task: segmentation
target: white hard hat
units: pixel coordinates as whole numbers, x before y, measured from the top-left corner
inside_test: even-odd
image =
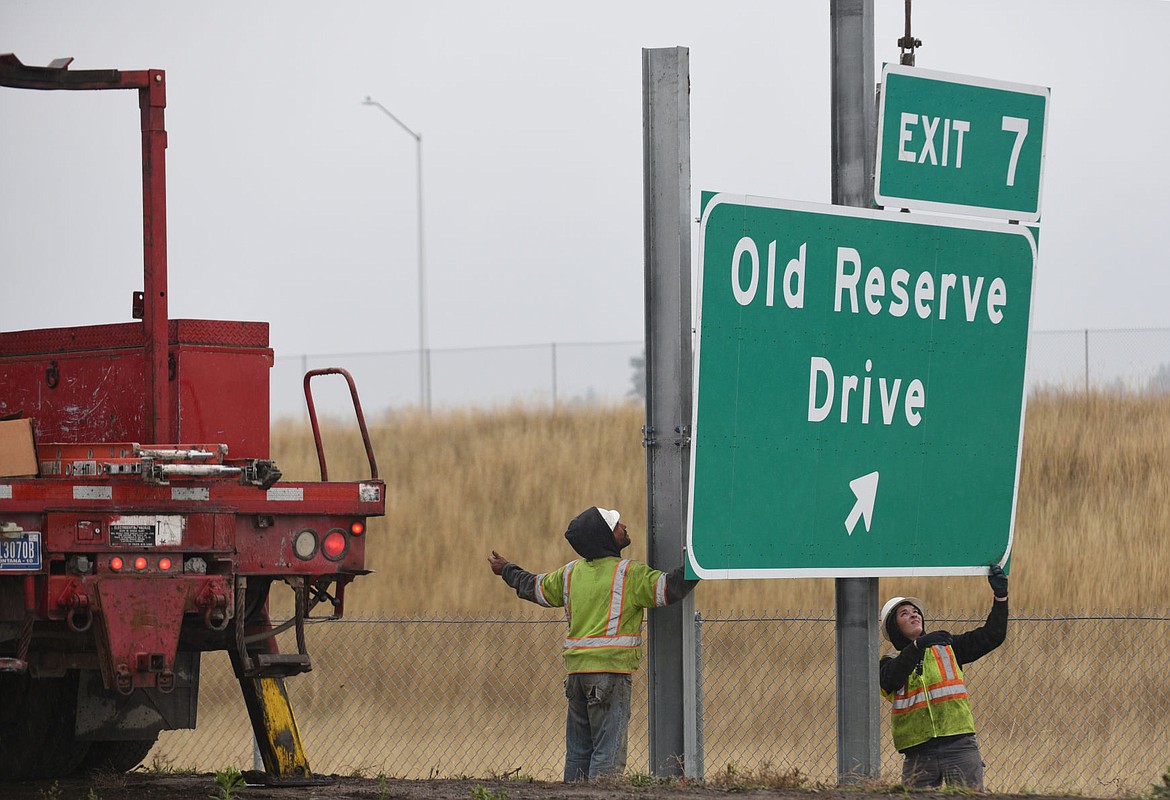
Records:
[[[921,616],[925,617],[924,605],[920,599],[912,596],[898,596],[892,598],[885,603],[880,613],[879,621],[882,635],[888,640],[890,640],[889,630],[887,627],[887,621],[890,615],[900,606],[908,603],[914,606],[919,612]]]
[[[614,530],[620,518],[620,513],[616,510],[610,510],[597,507],[598,511],[609,527],[612,532]]]

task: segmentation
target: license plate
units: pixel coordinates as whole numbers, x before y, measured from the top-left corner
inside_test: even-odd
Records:
[[[41,532],[26,531],[16,537],[0,536],[0,571],[31,571],[40,570],[42,565],[41,546]]]

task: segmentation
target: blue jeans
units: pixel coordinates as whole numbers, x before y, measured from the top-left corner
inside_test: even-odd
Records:
[[[902,782],[904,786],[915,788],[938,787],[945,781],[950,786],[957,787],[962,786],[982,792],[984,788],[984,772],[982,760],[975,735],[969,734],[926,743],[907,751],[903,767]]]
[[[627,741],[632,680],[628,674],[614,673],[573,673],[568,675],[565,684],[565,693],[568,700],[568,711],[566,721],[566,751],[564,781],[569,782],[582,779],[589,779],[608,774],[621,774],[625,769],[627,757]]]

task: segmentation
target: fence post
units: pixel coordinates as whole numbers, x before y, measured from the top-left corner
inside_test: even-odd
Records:
[[[705,776],[704,749],[704,733],[703,729],[704,715],[702,636],[702,625],[703,621],[701,613],[696,611],[694,615],[695,707],[695,740],[694,747],[688,767],[691,768],[690,776],[702,781]]]
[[[429,349],[423,350],[424,356],[423,360],[425,364],[425,410],[428,417],[432,414],[432,386],[431,371],[432,369],[431,356],[432,351]]]
[[[550,343],[551,353],[551,366],[552,388],[552,404],[555,409],[557,403],[557,370],[556,347],[556,342]]]
[[[1089,395],[1089,330],[1085,328],[1084,335],[1084,349],[1085,379],[1085,394],[1087,399]]]

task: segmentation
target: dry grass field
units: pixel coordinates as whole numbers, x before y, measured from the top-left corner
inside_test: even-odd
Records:
[[[492,615],[557,620],[560,614],[523,603],[491,573],[485,558],[493,548],[534,571],[554,568],[574,556],[562,536],[567,521],[584,507],[599,503],[619,508],[630,525],[634,557],[644,557],[645,485],[641,406],[393,413],[370,426],[379,469],[388,487],[388,516],[369,522],[368,565],[377,572],[354,583],[347,596],[347,618],[475,617],[482,622],[437,629],[397,623],[357,642],[348,623],[313,628],[316,670],[291,685],[307,747],[320,767],[417,777],[478,769],[492,757],[452,763],[451,758],[482,748],[513,761],[498,766],[551,778],[562,752],[558,624],[536,629],[485,621]],[[1114,611],[1164,612],[1170,605],[1170,535],[1170,398],[1045,394],[1029,399],[1011,575],[1013,610],[1102,616]],[[1170,691],[1157,668],[1134,670],[1126,681],[1101,683],[1099,668],[1118,660],[1115,623],[1015,622],[1008,647],[970,670],[974,708],[989,766],[989,787],[999,791],[1070,790],[1105,796],[1150,785],[1165,767]],[[804,611],[813,622],[708,625],[711,649],[724,654],[703,670],[708,775],[731,765],[756,769],[761,754],[826,781],[835,773],[832,579],[706,582],[696,590],[696,605],[706,618]],[[237,758],[248,743],[231,680],[221,664],[216,679],[208,669],[200,711],[209,723],[217,711],[231,721],[235,735],[210,725],[160,740],[159,755],[210,768]],[[882,579],[879,594],[919,594],[933,611],[983,614],[991,599],[984,577]],[[274,428],[272,455],[289,479],[317,480],[319,468],[308,427],[286,421]],[[331,478],[368,478],[368,468],[355,425],[331,423],[324,430]],[[884,771],[896,781],[897,758],[883,734]],[[1164,628],[1129,625],[1124,630],[1148,642]],[[636,723],[631,748],[643,747],[644,723]],[[634,712],[644,715],[645,699],[639,687]]]
[[[532,571],[552,569],[575,557],[561,535],[570,517],[592,504],[619,508],[630,527],[633,557],[645,558],[645,454],[641,444],[642,406],[632,404],[610,408],[463,410],[426,415],[416,412],[395,413],[370,425],[380,472],[388,487],[388,514],[370,522],[368,561],[376,573],[355,583],[347,597],[347,613],[392,615],[413,612],[472,612],[515,610],[519,601],[489,571],[485,558],[493,548]],[[1170,554],[1170,416],[1170,398],[1071,394],[1043,394],[1030,398],[1025,431],[1011,576],[1014,608],[1080,610],[1170,608],[1170,581],[1164,580]],[[835,599],[832,579],[709,582],[695,595],[698,610],[832,610]],[[882,579],[880,596],[916,593],[937,609],[982,608],[988,597],[984,578],[966,578]],[[273,429],[273,457],[289,479],[319,479],[316,457],[307,425],[285,421]],[[324,427],[330,473],[337,480],[369,476],[356,425],[339,423]]]

